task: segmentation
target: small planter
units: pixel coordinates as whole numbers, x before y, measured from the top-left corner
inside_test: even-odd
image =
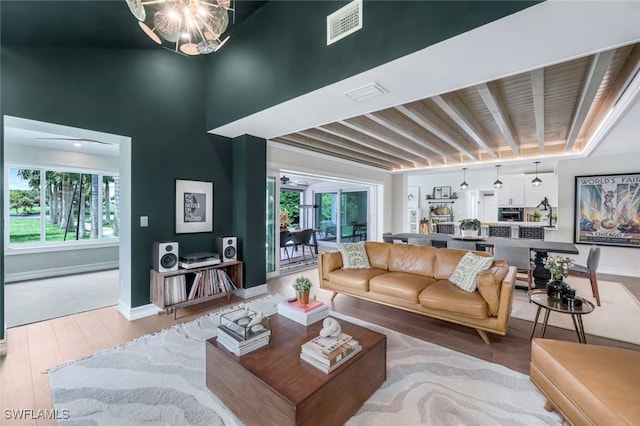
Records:
[[[309,290],[305,291],[302,291],[296,292],[297,302],[298,306],[303,307],[304,307],[308,306],[309,302],[309,298],[310,292]]]
[[[462,237],[477,237],[478,235],[478,230],[474,229],[465,229],[460,231]]]

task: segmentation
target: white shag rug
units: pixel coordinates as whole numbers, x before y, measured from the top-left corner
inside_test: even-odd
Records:
[[[205,385],[205,341],[215,335],[220,313],[214,313],[160,332],[55,368],[49,374],[54,407],[58,410],[67,410],[69,418],[59,422],[63,425],[240,425],[240,421]],[[543,409],[545,400],[530,381],[528,376],[497,365],[337,313],[331,313],[334,317],[370,328],[387,335],[387,380],[348,422],[349,426],[396,425],[561,425],[560,417]],[[248,304],[253,309],[269,315],[283,296],[268,296]],[[270,425],[269,419],[256,419],[257,424]]]

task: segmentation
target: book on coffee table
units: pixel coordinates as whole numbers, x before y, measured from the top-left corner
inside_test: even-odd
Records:
[[[347,355],[341,358],[340,360],[329,366],[320,362],[315,358],[302,351],[300,353],[300,358],[309,364],[325,373],[330,373],[345,363],[352,358],[363,349],[358,343],[356,348]]]
[[[360,346],[358,340],[352,339],[330,352],[326,353],[320,350],[309,341],[301,345],[301,352],[313,358],[322,364],[329,367],[339,362],[354,351]]]
[[[270,336],[266,335],[243,345],[239,345],[237,341],[224,333],[218,333],[217,340],[220,344],[233,353],[237,356],[240,356],[253,351],[267,345],[270,340]]]

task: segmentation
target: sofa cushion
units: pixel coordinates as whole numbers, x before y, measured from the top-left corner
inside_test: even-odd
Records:
[[[466,250],[442,248],[437,249],[433,272],[433,277],[437,279],[444,279],[448,280],[455,270],[460,260],[468,251]],[[473,251],[475,255],[491,257],[492,256],[489,252]]]
[[[467,252],[461,259],[453,273],[448,280],[463,290],[470,292],[476,291],[478,275],[483,271],[490,267],[493,261],[493,257],[481,257],[471,252]]]
[[[365,291],[369,291],[369,280],[376,276],[387,273],[389,271],[371,268],[369,269],[337,269],[326,274],[324,278],[328,280],[331,283],[342,286],[346,288],[355,289]]]
[[[378,269],[388,270],[388,263],[391,244],[384,243],[371,241],[365,242],[365,246],[371,267]]]
[[[367,269],[371,268],[365,247],[364,242],[360,242],[356,243],[340,243],[337,245],[342,256],[343,268],[348,269]]]
[[[474,318],[483,319],[489,317],[487,303],[478,292],[468,292],[459,288],[447,280],[438,280],[437,282],[426,288],[422,291],[418,297],[419,302],[423,307],[439,310],[461,314]]]
[[[433,264],[436,256],[437,248],[429,246],[416,246],[404,244],[392,244],[390,250],[388,271],[411,273],[427,277],[433,277]]]
[[[424,288],[436,282],[433,278],[419,275],[402,272],[390,272],[385,274],[379,275],[371,279],[369,283],[369,292],[400,298],[412,303],[418,303],[418,296]]]

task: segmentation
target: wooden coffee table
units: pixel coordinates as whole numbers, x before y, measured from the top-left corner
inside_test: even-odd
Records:
[[[350,418],[386,379],[386,336],[339,319],[343,331],[360,342],[363,351],[328,375],[300,359],[300,345],[317,336],[322,326],[322,321],[306,327],[279,315],[273,315],[270,320],[272,333],[269,345],[242,356],[238,357],[217,343],[216,337],[206,341],[206,386],[247,425],[275,424],[280,425],[341,425]]]

